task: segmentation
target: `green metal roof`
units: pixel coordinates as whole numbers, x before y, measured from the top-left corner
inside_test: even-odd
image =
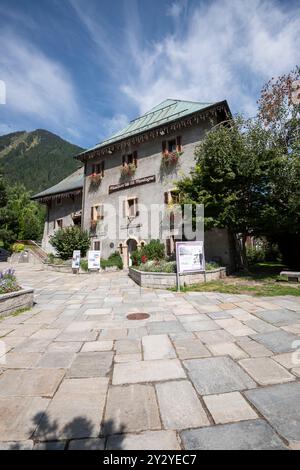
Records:
[[[131,121],[128,126],[113,135],[108,139],[101,142],[94,147],[87,150],[78,155],[82,155],[88,152],[111,144],[118,141],[162,125],[167,124],[173,121],[215,105],[219,103],[206,103],[168,99],[167,99],[162,102],[143,115]]]
[[[73,173],[55,185],[31,197],[31,199],[38,199],[58,194],[72,191],[77,189],[81,189],[83,187],[84,173],[84,168],[82,167]]]

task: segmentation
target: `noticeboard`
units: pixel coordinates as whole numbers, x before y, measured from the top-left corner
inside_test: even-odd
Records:
[[[80,267],[80,262],[81,254],[80,250],[75,250],[73,251],[72,262],[72,269],[79,269]]]
[[[100,268],[100,262],[101,254],[100,250],[90,250],[88,253],[88,269],[91,270],[99,270]]]
[[[176,253],[177,271],[178,273],[193,272],[198,272],[205,271],[204,245],[202,241],[195,241],[191,242],[187,241],[188,242],[176,242]]]

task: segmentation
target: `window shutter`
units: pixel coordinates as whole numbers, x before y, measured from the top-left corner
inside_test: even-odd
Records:
[[[123,218],[127,217],[126,216],[126,205],[127,201],[125,200],[123,200],[122,207]]]
[[[91,210],[91,220],[94,221],[94,208],[92,205]]]
[[[104,217],[104,207],[102,203],[99,207],[99,218],[102,220]]]
[[[169,203],[169,192],[165,192],[164,195],[164,203],[167,204]]]
[[[122,165],[124,166],[126,162],[126,155],[123,155],[122,158]]]
[[[177,136],[176,139],[176,148],[179,153],[182,149],[181,142],[181,136]]]
[[[102,177],[104,176],[105,165],[105,161],[102,161],[101,165],[101,169]]]
[[[138,198],[136,198],[135,201],[135,216],[138,216],[139,214],[138,202]]]
[[[171,253],[171,241],[168,237],[166,240],[166,251],[167,255],[170,255]]]
[[[162,144],[162,153],[165,153],[166,151],[167,146],[167,142],[165,141],[163,141]]]
[[[133,154],[133,162],[135,166],[136,168],[137,166],[137,155],[138,157],[137,151],[134,151]]]
[[[96,173],[95,172],[95,164],[92,164],[92,174]]]

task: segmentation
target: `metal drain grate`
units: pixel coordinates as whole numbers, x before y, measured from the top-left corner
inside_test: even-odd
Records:
[[[131,313],[133,314],[128,314],[127,317],[128,320],[142,320],[146,319],[150,317],[150,315],[146,313]]]

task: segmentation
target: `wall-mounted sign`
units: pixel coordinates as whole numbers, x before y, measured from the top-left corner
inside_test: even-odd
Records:
[[[80,260],[81,254],[80,250],[75,250],[73,251],[72,264],[72,269],[79,269],[80,267]]]
[[[89,250],[88,255],[88,269],[91,270],[99,270],[100,268],[100,260],[101,254],[100,250]]]
[[[134,187],[141,185],[152,183],[156,181],[156,177],[155,175],[151,175],[151,176],[141,178],[134,180],[127,181],[123,183],[118,184],[109,186],[109,194],[118,191]]]
[[[205,269],[204,248],[203,241],[193,241],[189,242],[176,242],[176,251],[177,271],[178,273],[193,272],[204,271]]]

